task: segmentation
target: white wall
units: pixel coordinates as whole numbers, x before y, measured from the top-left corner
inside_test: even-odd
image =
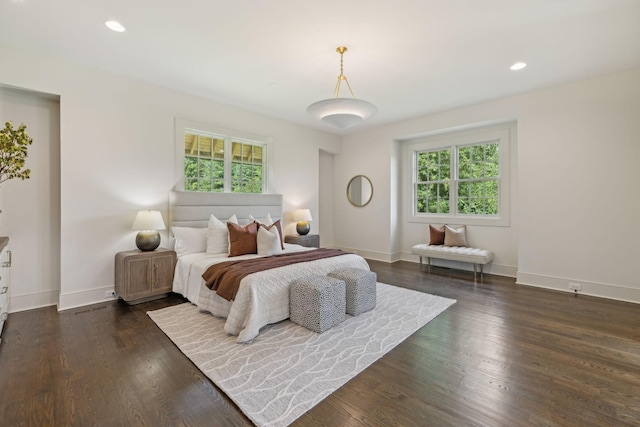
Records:
[[[141,208],[160,209],[166,221],[168,212],[168,193],[175,183],[174,119],[178,117],[271,137],[274,142],[274,173],[271,191],[284,194],[284,209],[286,214],[298,207],[311,208],[313,218],[320,221],[319,200],[319,150],[336,154],[341,146],[339,137],[218,103],[77,65],[61,59],[0,44],[0,57],[4,58],[0,71],[0,83],[60,95],[61,172],[60,177],[60,310],[103,300],[105,291],[114,289],[114,256],[117,252],[134,248],[135,232],[130,229],[136,211]],[[290,215],[285,215],[285,232],[292,233],[296,226],[290,222]],[[165,232],[162,246],[168,240]]]
[[[417,261],[410,253],[411,246],[427,237],[426,225],[406,223],[402,214],[395,223],[388,211],[402,212],[394,209],[404,184],[388,186],[396,180],[394,153],[395,140],[447,129],[515,120],[518,126],[515,177],[510,227],[471,227],[469,233],[474,243],[491,248],[497,256],[488,271],[501,274],[517,274],[518,283],[567,290],[570,282],[582,283],[582,293],[640,302],[640,284],[635,273],[635,247],[640,239],[640,229],[637,225],[640,208],[640,192],[636,188],[640,180],[640,169],[636,164],[640,154],[640,69],[423,117],[370,130],[343,138],[343,152],[335,157],[336,189],[352,176],[361,173],[371,177],[376,189],[370,210],[353,208],[336,193],[335,228],[336,243],[340,246],[377,255],[380,260],[398,258]],[[398,228],[397,238],[393,238],[394,228]],[[399,243],[400,253],[394,248]]]
[[[408,222],[404,211],[405,199],[410,196],[411,184],[403,182],[404,164],[400,139],[440,129],[437,124],[416,125],[421,131],[408,131],[401,126],[387,126],[361,133],[344,137],[341,154],[335,156],[336,195],[335,226],[336,246],[362,254],[369,258],[391,262],[402,259],[417,262],[417,257],[410,254],[412,246],[428,239],[428,225]],[[486,272],[515,276],[517,260],[517,241],[515,220],[507,227],[468,226],[468,235],[470,243],[492,242],[486,245],[496,254],[495,262],[486,268]],[[361,208],[353,207],[338,191],[353,175],[364,174],[371,179],[374,189],[371,204]],[[473,268],[468,265],[434,260],[435,265],[446,265],[458,268]],[[511,216],[516,214],[515,197],[512,197]],[[447,128],[453,128],[459,125],[447,124]],[[514,170],[511,175],[517,176]]]
[[[207,100],[87,68],[56,58],[0,44],[3,65],[0,69],[0,84],[60,95],[60,263],[53,253],[44,261],[52,271],[59,266],[60,309],[104,300],[104,291],[113,289],[113,263],[115,252],[132,249],[135,232],[129,229],[136,211],[143,207],[158,209],[167,217],[169,191],[175,182],[174,117],[215,124],[273,138],[275,145],[273,191],[284,194],[286,213],[303,206],[311,209],[317,232],[333,222],[333,246],[343,247],[380,260],[415,259],[410,253],[411,245],[426,238],[426,226],[406,223],[402,211],[401,147],[397,139],[464,126],[515,120],[518,126],[515,196],[510,227],[472,227],[469,232],[472,242],[485,242],[497,255],[489,271],[502,274],[517,271],[517,282],[566,290],[569,282],[581,283],[585,293],[640,302],[640,284],[634,276],[634,248],[640,236],[638,226],[640,169],[634,165],[640,154],[640,69],[423,117],[343,137],[338,137]],[[373,181],[373,201],[361,209],[348,204],[345,193],[349,178],[362,173]],[[50,285],[12,293],[22,307],[37,306],[56,287],[54,278]],[[327,168],[333,168],[333,209],[320,209],[321,189],[326,188]],[[55,210],[55,202],[38,199],[36,221],[42,223],[47,214],[39,210],[46,206]],[[3,186],[2,203],[17,203],[24,195],[10,197]],[[19,252],[35,253],[37,244],[32,242]],[[292,233],[296,225],[285,222],[285,232]],[[38,189],[29,189],[29,196],[36,200]],[[13,281],[24,282],[31,280],[19,275]],[[6,185],[27,185],[34,184],[26,181]],[[335,156],[331,160],[321,150]],[[322,222],[333,211],[334,217]]]
[[[523,98],[520,125],[519,169],[520,173],[520,225],[518,282],[566,290],[570,282],[581,283],[585,293],[625,300],[640,302],[640,281],[637,274],[637,246],[640,239],[640,190],[640,169],[637,162],[640,157],[640,68],[629,72],[535,93]]]
[[[0,189],[0,235],[9,236],[12,261],[9,294],[11,312],[28,308],[52,305],[58,302],[60,286],[60,177],[59,156],[60,148],[59,111],[60,107],[58,98],[36,93],[0,87],[0,127],[7,121],[12,121],[15,128],[22,124],[27,125],[27,132],[34,142],[29,146],[25,167],[31,170],[30,178],[26,180],[10,180],[3,183]]]
[[[334,156],[334,246],[360,254],[367,258],[389,261],[394,261],[398,254],[391,252],[394,244],[392,240],[392,228],[398,225],[391,220],[397,207],[395,191],[391,186],[392,182],[391,173],[395,150],[390,140],[373,133],[368,133],[344,137],[341,154]],[[349,182],[355,175],[365,175],[372,181],[373,193],[370,203],[362,207],[357,207],[348,202],[346,189]]]
[[[315,220],[311,222],[311,233],[315,234],[319,233],[321,237],[320,244],[323,247],[329,247],[334,245],[334,218],[333,214],[334,206],[334,197],[335,199],[333,184],[334,178],[333,159],[334,155],[325,151],[321,150],[319,159],[320,163],[319,168],[319,184],[320,210],[319,208],[321,222],[318,225]]]

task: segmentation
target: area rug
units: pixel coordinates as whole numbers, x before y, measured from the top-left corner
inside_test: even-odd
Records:
[[[251,343],[237,344],[235,336],[229,336],[223,331],[224,320],[202,312],[193,304],[187,303],[148,312],[149,316],[192,362],[237,404],[244,414],[258,426],[286,426],[303,414],[453,304],[454,300],[384,284],[378,282],[376,309],[354,317],[348,316],[344,322],[321,334],[306,329],[287,320],[263,328],[258,336]]]

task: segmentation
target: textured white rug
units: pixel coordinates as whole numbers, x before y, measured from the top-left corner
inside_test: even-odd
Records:
[[[285,426],[289,424],[453,304],[454,300],[378,283],[376,309],[355,317],[348,316],[346,321],[322,334],[317,334],[287,320],[264,328],[250,344],[237,344],[236,337],[227,335],[223,330],[224,320],[199,311],[196,306],[188,303],[148,312],[149,316],[178,347],[206,375],[236,403],[241,410],[258,426]]]

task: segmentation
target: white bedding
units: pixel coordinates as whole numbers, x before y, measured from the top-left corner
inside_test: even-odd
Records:
[[[235,301],[227,301],[205,286],[202,275],[211,264],[230,260],[226,254],[216,254],[197,253],[179,256],[174,276],[173,291],[181,294],[204,311],[211,312],[214,316],[226,318],[225,332],[238,336],[237,342],[246,342],[256,337],[263,326],[287,319],[289,315],[289,284],[292,280],[313,274],[325,275],[334,270],[345,267],[355,267],[369,270],[368,264],[364,258],[354,254],[333,257],[267,270],[249,275],[242,280]],[[285,243],[284,253],[311,250],[310,248]],[[243,255],[232,260],[241,259],[257,258],[259,255]]]

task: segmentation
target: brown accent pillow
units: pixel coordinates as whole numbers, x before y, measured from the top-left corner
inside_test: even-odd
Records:
[[[241,226],[227,221],[227,226],[229,233],[229,257],[237,256],[247,254],[257,254],[257,237],[258,223],[253,222],[245,226]]]
[[[430,239],[429,244],[432,245],[442,245],[444,244],[445,234],[445,230],[444,226],[442,226],[438,228],[432,225],[429,225]]]
[[[462,226],[456,229],[445,225],[445,236],[444,245],[449,246],[468,247],[466,239],[466,226]]]
[[[278,220],[269,225],[265,225],[267,224],[257,222],[258,225],[264,228],[269,231],[270,231],[273,226],[275,226],[278,232],[281,248],[281,249],[285,250],[283,238],[284,239],[282,232],[281,224],[280,220]]]

